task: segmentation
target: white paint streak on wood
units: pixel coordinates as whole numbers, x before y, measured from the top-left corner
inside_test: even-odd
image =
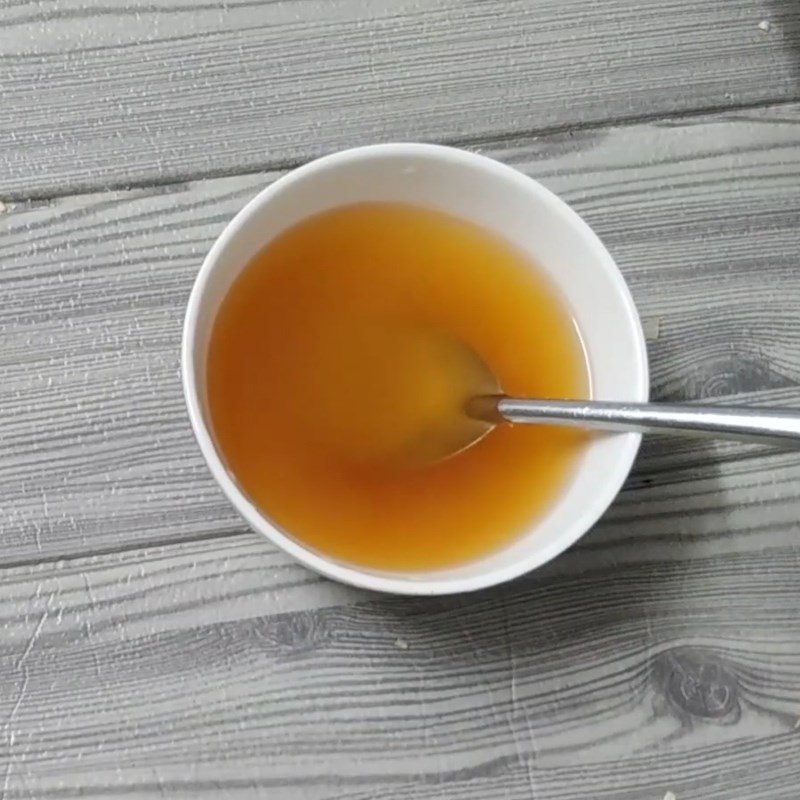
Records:
[[[642,327],[646,341],[654,341],[659,338],[661,322],[661,318],[656,316],[657,317],[648,317],[642,320]]]

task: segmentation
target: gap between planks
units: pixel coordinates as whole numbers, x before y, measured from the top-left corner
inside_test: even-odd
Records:
[[[445,137],[428,143],[471,150],[485,149],[496,150],[518,143],[522,144],[565,134],[599,132],[608,129],[621,129],[644,124],[677,123],[693,119],[719,115],[721,121],[747,111],[764,110],[798,105],[799,100],[793,97],[782,100],[769,100],[733,105],[722,104],[710,105],[677,112],[627,115],[582,123],[556,125],[527,130],[472,137]],[[162,179],[149,179],[113,182],[77,183],[62,190],[34,190],[23,193],[16,192],[0,193],[0,215],[4,212],[7,206],[29,202],[42,202],[86,195],[150,189],[223,178],[244,177],[265,172],[287,172],[329,153],[321,151],[306,158],[266,160],[256,165],[250,164],[239,169],[213,169],[172,174]],[[377,140],[374,144],[387,143]]]

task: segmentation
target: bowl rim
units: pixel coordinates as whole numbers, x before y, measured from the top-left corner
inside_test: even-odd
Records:
[[[636,354],[636,364],[632,366],[632,386],[636,400],[645,402],[649,395],[649,372],[646,345],[639,315],[624,277],[615,262],[591,227],[563,200],[533,178],[506,164],[476,153],[442,145],[403,142],[362,146],[336,152],[311,161],[283,175],[260,191],[229,221],[205,257],[192,287],[183,323],[180,360],[183,391],[191,427],[210,471],[229,501],[250,526],[305,566],[324,576],[359,588],[396,594],[432,596],[474,591],[507,582],[540,567],[570,547],[596,523],[620,491],[634,463],[641,441],[641,433],[617,434],[620,444],[612,467],[604,474],[602,483],[564,533],[548,546],[534,548],[527,557],[468,576],[428,578],[424,572],[398,576],[342,563],[307,548],[265,517],[242,491],[225,468],[204,418],[194,361],[200,312],[207,288],[220,256],[249,220],[258,214],[273,197],[291,184],[330,167],[365,158],[405,155],[425,156],[476,166],[521,185],[536,196],[536,202],[547,204],[589,242],[599,263],[613,282],[626,313],[629,332]]]

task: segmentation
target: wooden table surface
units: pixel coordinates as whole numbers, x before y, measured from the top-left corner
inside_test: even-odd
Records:
[[[628,279],[648,332],[654,398],[800,405],[800,7],[797,0],[159,0],[129,4],[118,0],[0,0],[0,798],[254,798],[318,800],[796,800],[800,795],[800,453],[743,445],[661,439],[647,441],[624,492],[593,532],[546,568],[503,588],[433,601],[383,597],[335,585],[301,568],[242,524],[214,484],[190,433],[180,389],[178,351],[183,310],[202,257],[235,210],[284,171],[314,156],[349,145],[388,140],[442,141],[490,154],[536,177],[571,203],[597,229]]]

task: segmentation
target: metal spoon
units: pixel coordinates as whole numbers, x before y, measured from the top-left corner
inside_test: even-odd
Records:
[[[462,371],[467,367],[471,384],[475,389],[466,404],[466,413],[457,416],[457,425],[450,419],[447,435],[440,440],[439,457],[446,457],[469,447],[501,422],[560,425],[610,431],[669,432],[776,443],[800,447],[800,410],[704,405],[616,402],[580,400],[553,400],[512,398],[503,394],[495,376],[476,352],[463,343],[453,340],[450,349],[450,357],[459,361]]]

